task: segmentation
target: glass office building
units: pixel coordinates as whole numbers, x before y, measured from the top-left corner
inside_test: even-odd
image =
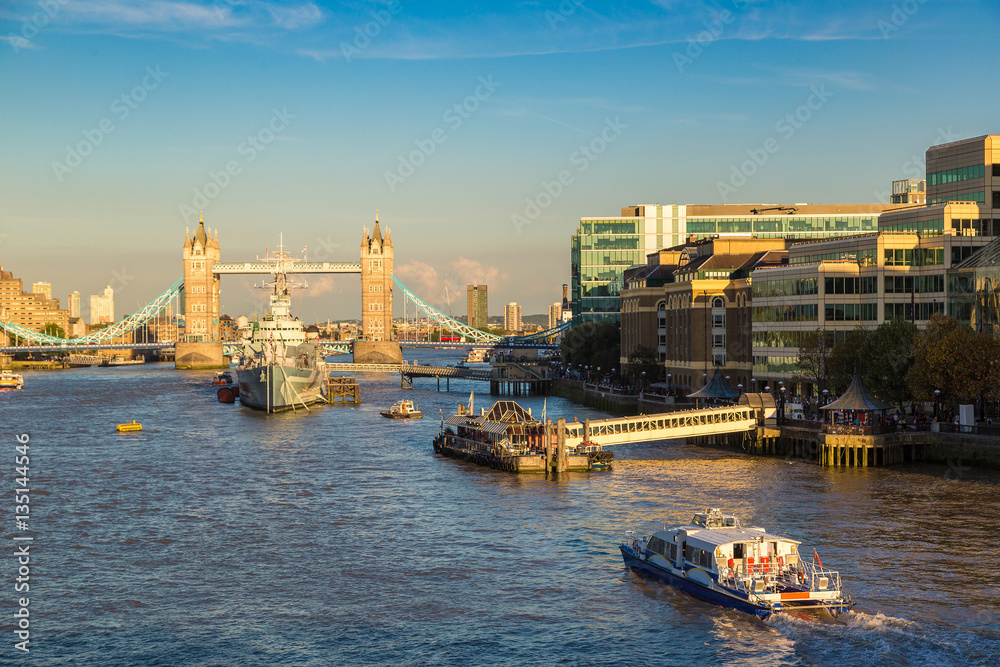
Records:
[[[746,237],[813,239],[868,234],[877,231],[879,214],[892,206],[879,204],[865,205],[821,205],[801,204],[791,205],[748,204],[744,205],[644,205],[622,207],[622,217],[581,218],[577,232],[571,239],[571,282],[574,319],[579,321],[598,320],[620,322],[620,298],[625,268],[646,264],[646,256],[660,249],[719,235],[741,235]]]

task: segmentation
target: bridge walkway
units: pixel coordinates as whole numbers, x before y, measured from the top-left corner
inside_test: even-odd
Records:
[[[702,409],[601,420],[567,423],[566,447],[574,447],[585,441],[602,446],[606,446],[690,437],[755,431],[758,423],[756,410],[748,406],[731,406],[727,407]]]

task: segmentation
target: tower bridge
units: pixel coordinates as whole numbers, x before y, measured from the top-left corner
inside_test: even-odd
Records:
[[[358,262],[312,262],[287,258],[287,253],[251,262],[222,262],[217,229],[213,237],[201,218],[194,234],[188,229],[182,246],[183,275],[162,294],[128,317],[106,328],[72,339],[45,334],[11,322],[0,320],[0,329],[20,340],[22,345],[0,346],[0,353],[37,350],[70,351],[105,349],[175,349],[176,368],[214,368],[227,366],[225,355],[233,352],[232,345],[222,341],[220,323],[220,299],[221,277],[227,275],[273,275],[279,267],[289,274],[361,274],[362,337],[330,346],[331,353],[352,352],[357,363],[398,364],[402,361],[401,344],[394,336],[392,327],[393,297],[396,288],[438,326],[463,336],[468,341],[453,346],[553,347],[547,340],[570,327],[569,321],[549,330],[523,337],[503,337],[481,331],[440,312],[411,291],[394,276],[394,246],[387,226],[383,235],[376,212],[373,230],[364,227]],[[177,335],[178,327],[173,306],[183,302],[183,335]],[[405,346],[450,345],[446,343],[403,342]],[[163,313],[167,313],[172,324],[163,325]],[[149,328],[155,324],[155,335],[149,335]],[[146,336],[134,333],[146,328]]]
[[[310,262],[290,259],[283,251],[260,262],[222,263],[217,229],[215,237],[211,236],[202,216],[193,237],[186,231],[183,249],[185,304],[185,335],[175,346],[175,365],[179,368],[210,368],[226,366],[219,322],[220,312],[219,292],[221,275],[273,275],[279,272],[290,274],[361,274],[362,338],[354,341],[352,347],[355,363],[399,364],[402,360],[401,348],[392,333],[394,248],[388,227],[383,236],[377,214],[372,232],[365,226],[362,237],[359,262]]]

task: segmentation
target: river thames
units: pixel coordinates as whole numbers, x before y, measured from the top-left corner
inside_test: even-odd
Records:
[[[994,549],[1000,512],[1000,473],[949,466],[900,466],[887,469],[824,469],[802,460],[758,457],[671,442],[617,447],[612,470],[548,478],[499,472],[436,456],[431,444],[440,422],[476,388],[476,408],[492,404],[485,385],[453,381],[451,393],[434,391],[434,380],[417,380],[415,390],[400,390],[398,375],[360,375],[363,405],[316,407],[309,413],[269,416],[216,401],[211,372],[177,372],[167,363],[139,367],[26,373],[24,390],[0,394],[1,458],[7,479],[2,597],[3,663],[102,665],[996,665],[1000,659],[1000,562]],[[709,507],[720,507],[743,520],[804,541],[803,554],[817,549],[825,564],[839,570],[858,607],[835,624],[781,617],[766,622],[702,602],[625,570],[617,546],[628,529],[647,533]],[[15,459],[18,434],[30,436],[30,518],[28,531],[17,530],[14,517]],[[15,592],[17,537],[30,536],[30,592]],[[403,397],[415,400],[426,415],[423,420],[385,420],[377,413]],[[30,598],[30,654],[18,650],[14,612],[21,597]],[[602,417],[607,415],[550,396],[548,417]],[[413,350],[406,357],[453,364],[457,353]],[[115,425],[133,418],[144,424],[142,433],[116,433]],[[532,397],[519,401],[540,416],[544,399]]]

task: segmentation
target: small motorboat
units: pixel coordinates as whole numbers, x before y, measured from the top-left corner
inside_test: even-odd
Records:
[[[402,400],[392,405],[388,410],[380,412],[383,417],[399,419],[406,418],[422,418],[423,414],[415,405],[412,400]]]
[[[705,601],[753,614],[762,619],[776,613],[824,610],[835,616],[854,607],[853,599],[842,591],[839,572],[825,568],[815,549],[811,561],[801,557],[798,549],[802,542],[767,533],[763,528],[742,526],[736,517],[722,514],[718,508],[695,514],[690,524],[659,531],[646,538],[625,539],[620,546],[625,565],[639,573],[667,583]]]
[[[142,425],[133,419],[127,422],[123,423],[117,425],[117,432],[129,432],[142,431]]]
[[[232,385],[234,381],[233,374],[229,371],[221,371],[216,374],[213,384],[217,386],[224,385]]]
[[[468,364],[475,363],[483,363],[487,362],[487,350],[479,348],[470,349],[470,350],[466,357],[463,361]]]
[[[19,374],[14,373],[9,370],[0,371],[0,390],[15,390],[23,388],[23,377]]]

